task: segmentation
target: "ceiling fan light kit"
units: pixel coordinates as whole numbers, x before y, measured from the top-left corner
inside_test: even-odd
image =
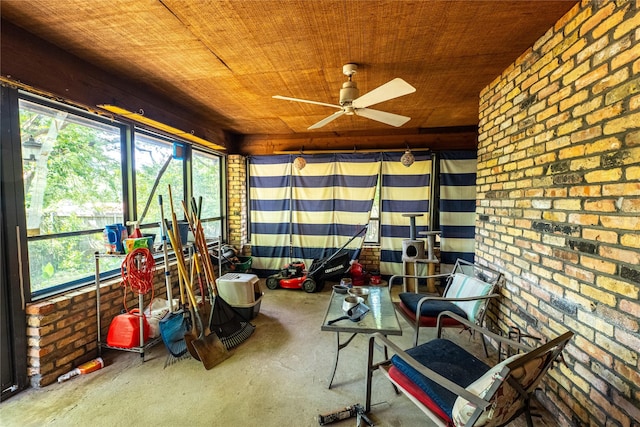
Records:
[[[295,158],[293,164],[296,169],[301,170],[306,166],[306,161],[303,157],[299,156]]]
[[[415,162],[415,158],[410,149],[408,147],[405,152],[401,157],[401,162],[405,167],[409,167],[410,166]]]
[[[361,96],[360,97],[356,82],[352,81],[352,77],[357,71],[357,64],[349,63],[343,66],[343,73],[348,77],[348,81],[343,84],[340,90],[339,105],[330,104],[321,102],[288,97],[277,95],[272,97],[277,99],[314,104],[336,108],[340,110],[314,124],[308,128],[310,130],[322,127],[334,120],[343,115],[357,115],[395,127],[399,127],[409,121],[409,117],[368,108],[366,107],[415,92],[415,88],[400,78],[396,78]]]

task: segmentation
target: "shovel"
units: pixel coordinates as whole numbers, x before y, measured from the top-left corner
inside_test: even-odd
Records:
[[[197,339],[193,340],[192,344],[205,368],[205,369],[209,370],[230,356],[226,348],[215,333],[211,333],[209,326],[204,327],[201,316],[198,309],[196,300],[191,287],[187,286],[186,288],[187,294],[194,309],[196,319],[199,325],[200,333]]]
[[[195,199],[192,199],[192,209],[195,214],[192,220],[189,216],[185,204],[183,203],[185,215],[193,232],[198,250],[201,256],[197,253],[193,254],[196,258],[202,260],[206,281],[211,303],[208,326],[221,341],[228,350],[240,344],[250,337],[255,330],[255,326],[248,322],[242,321],[239,316],[228,303],[218,296],[215,287],[215,275],[211,259],[208,255],[205,236],[201,224],[198,219],[199,208],[196,206]],[[196,263],[199,275],[200,272],[199,268],[200,264]]]
[[[197,311],[197,303],[191,302],[196,300],[194,298],[189,298],[190,313],[190,317],[192,321],[191,325],[192,327],[191,331],[186,331],[184,335],[186,346],[188,351],[196,360],[200,361],[201,359],[193,343],[198,338],[198,332],[203,330],[202,322],[198,312]],[[189,289],[189,286],[185,286],[186,277],[180,282],[180,286],[183,293],[185,292],[185,288]],[[196,320],[199,323],[196,326]],[[189,296],[188,291],[186,296]]]
[[[192,356],[199,359],[207,370],[212,368],[230,356],[229,352],[216,335],[210,332],[208,325],[204,327],[198,308],[197,302],[190,286],[185,286],[187,295],[194,314],[195,319],[198,323],[200,332],[199,336],[195,339],[195,329],[185,334],[185,339],[188,348],[192,346],[195,356],[192,352]],[[183,282],[188,282],[188,275],[181,252],[176,254],[178,269],[183,278]],[[169,232],[168,235],[175,249],[176,237],[175,233]]]
[[[174,232],[174,230],[169,230],[168,221],[164,218],[166,232],[170,242],[175,251],[176,261],[178,267],[179,283],[182,305],[184,306],[183,298],[185,291],[184,281],[188,281],[188,277],[182,252],[176,245],[179,241],[179,237]],[[197,332],[195,323],[193,323],[195,316],[193,304],[190,303],[191,318],[192,322],[191,323],[192,328],[190,332],[186,327],[182,329],[184,341],[189,354],[197,360],[200,360],[198,353],[193,345],[193,341],[197,338]],[[182,314],[186,316],[186,311]]]

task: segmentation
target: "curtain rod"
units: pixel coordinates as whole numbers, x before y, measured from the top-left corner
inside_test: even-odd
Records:
[[[363,149],[341,150],[305,150],[303,149],[295,151],[291,150],[277,151],[273,150],[273,154],[319,154],[342,153],[355,153],[388,152],[404,152],[409,148],[402,148],[400,149]],[[429,148],[416,148],[414,149],[409,149],[412,151],[429,151]]]

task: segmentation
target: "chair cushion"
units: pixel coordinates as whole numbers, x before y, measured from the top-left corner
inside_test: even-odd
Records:
[[[462,308],[449,301],[435,300],[428,300],[421,306],[421,317],[437,317],[442,311],[451,311],[466,319],[467,315]],[[402,304],[409,309],[413,316],[415,316],[416,311],[419,300],[426,296],[424,294],[414,293],[400,293],[399,297]]]
[[[494,285],[484,282],[474,277],[467,276],[460,273],[456,273],[444,296],[446,298],[460,298],[485,296],[489,295],[494,287]],[[461,301],[452,302],[465,312],[465,317],[471,322],[476,323],[477,316],[487,300],[479,300]]]
[[[468,386],[490,369],[490,367],[456,344],[448,340],[442,339],[436,339],[407,350],[407,353],[423,365],[462,387]],[[454,403],[458,396],[421,374],[398,356],[394,355],[391,359],[392,364],[403,374],[418,386],[449,417],[451,417]]]
[[[496,380],[500,381],[504,380],[499,375],[503,368],[510,363],[524,354],[516,354],[497,364],[465,389],[481,398],[484,398],[492,385]],[[452,415],[455,425],[465,425],[469,420],[477,408],[477,406],[460,396],[455,401],[452,411]],[[493,413],[493,409],[490,405],[482,414],[474,424],[474,427],[484,426],[492,417]]]
[[[437,327],[437,317],[433,317],[421,316],[420,319],[420,323],[419,323],[421,327]],[[454,319],[450,317],[446,316],[441,319],[441,325],[444,327],[450,327],[459,326],[462,324]],[[400,309],[411,319],[415,319],[415,308],[412,310],[405,305],[402,301],[396,303]]]
[[[439,417],[447,424],[453,424],[453,420],[421,389],[394,366],[392,365],[388,370],[388,375],[403,389]]]

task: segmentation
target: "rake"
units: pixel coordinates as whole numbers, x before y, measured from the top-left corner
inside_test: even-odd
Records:
[[[227,349],[231,349],[237,346],[249,338],[255,330],[255,326],[248,322],[241,320],[241,318],[229,304],[217,294],[215,284],[216,279],[213,266],[209,256],[203,229],[199,219],[200,208],[196,205],[195,199],[192,199],[192,209],[194,215],[190,216],[187,211],[186,206],[183,201],[183,208],[190,227],[194,236],[196,247],[201,256],[195,258],[202,261],[208,291],[210,296],[211,304],[211,309],[209,319],[209,327],[212,332],[216,334]]]
[[[218,336],[227,349],[231,349],[242,343],[250,337],[255,330],[255,326],[248,322],[240,320],[239,316],[231,306],[223,299],[215,294],[211,286],[207,286],[212,300],[212,306],[209,319],[209,324],[210,330]]]
[[[189,330],[188,318],[182,308],[178,310],[174,311],[171,280],[169,266],[168,250],[167,245],[168,231],[164,219],[164,212],[162,195],[158,196],[162,220],[161,223],[163,250],[165,269],[165,280],[168,302],[170,311],[159,323],[160,334],[165,345],[169,353],[165,362],[164,368],[179,361],[190,357],[184,337],[185,333]]]

